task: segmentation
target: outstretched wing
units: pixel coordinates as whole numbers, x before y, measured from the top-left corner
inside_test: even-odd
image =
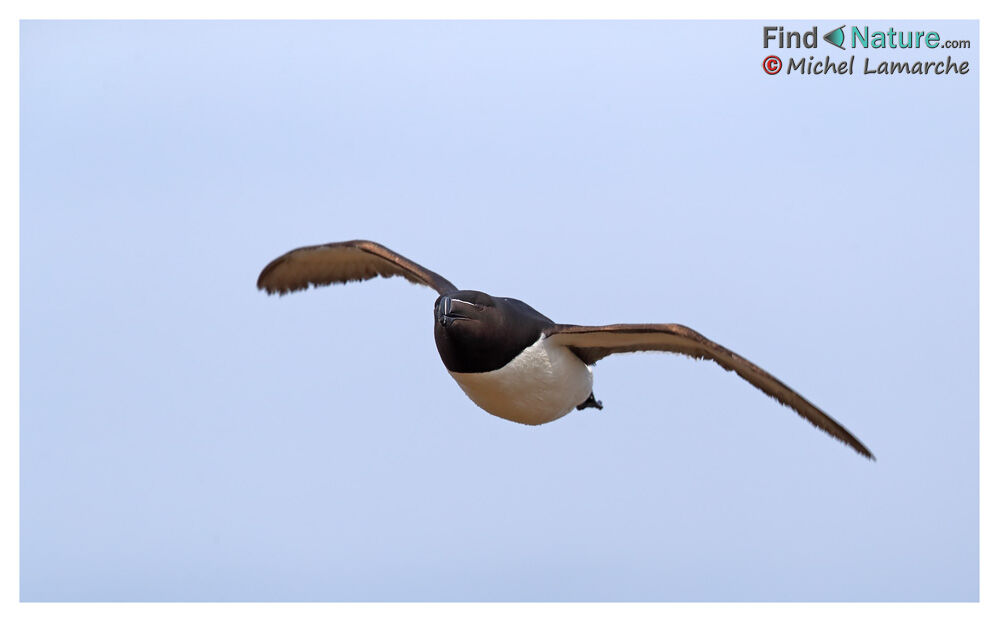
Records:
[[[268,294],[283,294],[306,289],[311,285],[315,287],[353,281],[363,281],[379,276],[385,277],[400,276],[414,283],[431,287],[441,294],[451,293],[458,290],[453,284],[441,276],[375,242],[363,240],[356,240],[296,248],[270,262],[263,270],[257,280],[258,289],[266,290]]]
[[[618,324],[603,326],[554,325],[547,333],[552,342],[568,347],[587,364],[591,364],[611,354],[638,351],[661,351],[679,353],[695,358],[712,360],[728,371],[733,371],[756,387],[782,404],[789,407],[818,428],[856,450],[860,454],[873,460],[874,456],[864,445],[839,423],[772,375],[744,358],[687,327],[676,324]]]

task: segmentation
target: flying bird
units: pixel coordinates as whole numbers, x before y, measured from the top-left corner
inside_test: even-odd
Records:
[[[663,351],[709,360],[738,375],[825,432],[873,461],[874,455],[842,425],[765,370],[689,328],[678,324],[619,324],[588,326],[556,323],[519,299],[496,297],[477,290],[461,290],[440,275],[373,241],[357,240],[296,248],[271,261],[260,273],[256,286],[270,294],[285,294],[314,287],[399,275],[411,282],[433,288],[439,295],[434,304],[434,335],[439,354],[448,372],[473,402],[494,416],[529,425],[546,424],[576,409],[603,408],[592,392],[594,363],[612,354],[639,351]]]

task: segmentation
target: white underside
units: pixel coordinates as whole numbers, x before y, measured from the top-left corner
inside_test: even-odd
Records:
[[[450,373],[469,398],[487,412],[502,418],[529,425],[539,425],[562,417],[588,398],[592,390],[592,370],[564,346],[553,344],[542,337],[501,369],[480,373]]]

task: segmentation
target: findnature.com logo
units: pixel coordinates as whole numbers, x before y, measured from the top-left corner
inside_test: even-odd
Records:
[[[936,50],[971,49],[971,41],[963,39],[943,39],[936,30],[896,30],[891,26],[885,31],[863,26],[849,26],[845,24],[825,33],[820,40],[818,25],[802,32],[786,29],[782,26],[763,26],[763,49],[817,49],[820,41],[844,51],[859,49],[868,50],[918,50],[930,53]],[[775,53],[763,58],[763,71],[770,75],[797,73],[803,75],[862,75],[884,76],[900,74],[935,75],[968,75],[971,61],[953,58],[949,53],[945,59],[928,57],[910,61],[878,60],[864,55],[861,70],[855,71],[857,57],[854,53],[847,58],[827,56],[816,59],[816,55],[796,56],[792,53],[784,58]]]

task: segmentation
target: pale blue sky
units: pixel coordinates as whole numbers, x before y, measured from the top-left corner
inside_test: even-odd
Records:
[[[950,55],[971,61],[970,76],[766,76],[762,43],[762,22],[366,23],[25,22],[21,29],[21,598],[27,600],[977,600],[978,589],[978,25],[944,21],[880,23],[974,42]],[[605,406],[532,429],[479,411],[448,376],[433,345],[431,292],[395,278],[268,299],[253,284],[267,261],[292,247],[359,237],[378,240],[465,287],[523,299],[558,322],[682,322],[765,367],[846,425],[879,457],[870,464],[720,367],[659,353],[611,357],[595,367],[595,393]],[[938,60],[947,50],[896,52],[900,60]],[[849,56],[823,43],[816,55]],[[818,22],[820,34],[844,23]]]

